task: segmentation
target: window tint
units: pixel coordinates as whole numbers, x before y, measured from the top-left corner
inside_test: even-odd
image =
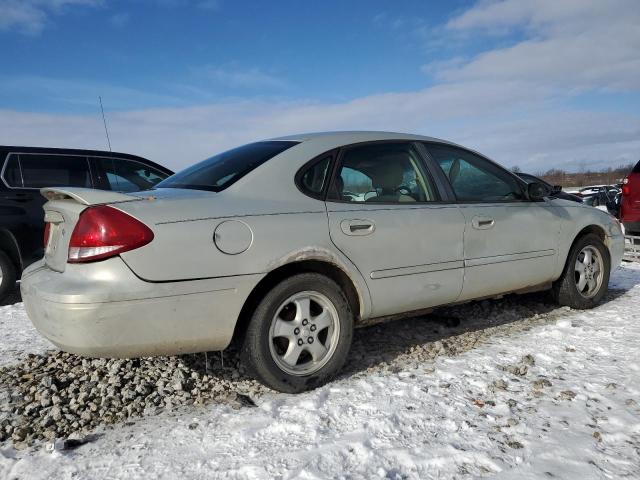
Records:
[[[136,161],[114,158],[109,158],[99,157],[95,159],[96,169],[100,178],[102,187],[121,192],[130,192],[146,190],[152,188],[161,181],[167,177],[167,174],[142,163]],[[103,184],[106,176],[106,180],[109,186]]]
[[[175,174],[157,185],[162,188],[184,188],[216,191],[220,191],[226,188],[234,182],[254,169],[280,153],[295,145],[298,142],[284,141],[266,141],[245,145],[222,153],[203,161]]]
[[[428,178],[424,173],[417,153],[407,144],[384,144],[367,145],[351,148],[343,155],[340,168],[330,191],[330,199],[352,202],[379,202],[396,203],[433,201],[437,199],[434,189]]]
[[[486,202],[515,201],[525,199],[519,183],[511,174],[481,157],[459,148],[440,145],[427,145],[428,150],[447,176],[459,201]]]
[[[74,156],[38,154],[12,154],[5,170],[4,177],[8,184],[13,187],[38,188],[56,186],[65,186],[92,187],[87,160],[85,156]]]
[[[315,163],[304,172],[300,180],[303,189],[312,194],[319,195],[323,192],[324,187],[327,180],[332,157],[328,154],[326,157]]]

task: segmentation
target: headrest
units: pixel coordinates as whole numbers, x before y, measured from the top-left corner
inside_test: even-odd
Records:
[[[403,182],[404,172],[400,162],[405,159],[392,155],[387,155],[389,156],[380,157],[379,162],[376,166],[375,170],[372,171],[372,183],[375,188],[379,188],[385,191],[392,191],[398,188]]]

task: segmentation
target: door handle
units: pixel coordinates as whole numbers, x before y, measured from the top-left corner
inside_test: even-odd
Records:
[[[473,228],[481,230],[494,228],[495,221],[492,217],[476,216],[472,220],[472,224]]]
[[[368,235],[374,232],[375,228],[375,225],[373,221],[364,219],[349,219],[347,220],[343,220],[340,225],[342,230],[346,235],[357,236],[361,236]]]

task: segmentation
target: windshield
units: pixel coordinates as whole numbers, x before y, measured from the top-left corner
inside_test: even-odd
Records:
[[[280,153],[297,144],[297,142],[287,141],[264,141],[249,144],[221,153],[185,169],[177,173],[156,185],[157,188],[181,188],[203,190],[218,192],[226,188],[246,174]]]

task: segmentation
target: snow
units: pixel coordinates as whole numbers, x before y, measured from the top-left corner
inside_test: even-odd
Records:
[[[319,479],[324,478],[472,478],[484,476],[503,479],[640,477],[640,264],[626,265],[612,275],[610,300],[594,310],[581,312],[558,308],[535,315],[545,320],[517,330],[498,330],[488,340],[457,356],[441,356],[423,365],[407,364],[404,368],[357,372],[314,391],[294,396],[274,393],[257,398],[258,407],[235,410],[227,406],[190,407],[97,432],[99,438],[72,451],[48,453],[42,447],[19,452],[5,445],[0,451],[0,478],[60,479],[75,478],[283,478]],[[26,320],[21,303],[0,308],[1,341],[0,363],[16,362],[27,352],[37,353],[48,347]],[[507,367],[527,365],[527,353],[536,359],[524,375],[509,373]]]

